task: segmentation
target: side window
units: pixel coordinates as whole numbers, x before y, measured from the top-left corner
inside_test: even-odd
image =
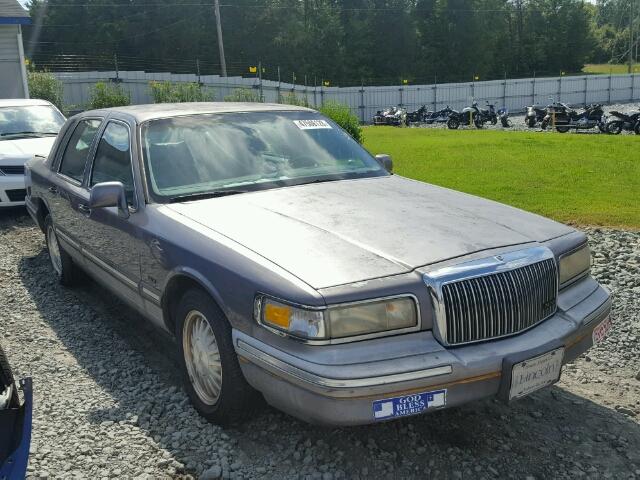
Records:
[[[121,124],[112,122],[108,124],[98,145],[92,171],[90,186],[103,182],[114,181],[120,182],[124,185],[127,199],[127,201],[130,205],[134,205],[134,187],[130,151],[130,141],[128,128]]]
[[[101,123],[101,120],[93,119],[79,121],[67,145],[61,161],[59,172],[71,178],[81,182],[83,177],[85,166],[91,145]]]

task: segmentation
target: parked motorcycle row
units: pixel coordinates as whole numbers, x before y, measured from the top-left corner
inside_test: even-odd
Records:
[[[630,131],[640,135],[640,110],[629,114],[611,110],[607,115],[600,104],[585,105],[583,109],[575,109],[562,102],[554,102],[544,107],[534,105],[526,107],[525,123],[528,127],[533,128],[540,124],[541,129],[554,128],[561,133],[565,133],[572,129],[579,130],[587,130],[597,128],[601,133],[619,134],[623,131]]]
[[[538,126],[543,130],[551,128],[561,133],[565,133],[571,130],[581,130],[598,129],[601,133],[618,134],[624,131],[634,132],[640,135],[640,111],[625,113],[617,111],[604,112],[602,105],[598,104],[585,105],[583,109],[574,108],[560,101],[551,103],[545,107],[538,105],[525,106],[524,122],[530,129]],[[407,126],[413,124],[446,124],[449,129],[457,129],[461,126],[474,126],[481,129],[487,122],[495,126],[499,122],[504,127],[511,127],[511,122],[506,108],[496,109],[494,104],[486,103],[486,108],[480,108],[475,100],[471,105],[459,111],[447,106],[441,110],[431,111],[424,105],[414,111],[410,112],[401,107],[391,107],[377,112],[373,119],[373,125]]]
[[[511,126],[507,109],[503,108],[496,110],[495,105],[487,102],[485,109],[479,108],[477,102],[473,102],[471,106],[465,108],[460,111],[454,110],[447,105],[444,109],[436,111],[431,111],[424,105],[417,110],[412,112],[407,112],[407,110],[401,107],[390,107],[376,113],[373,118],[373,125],[386,125],[397,126],[415,124],[446,124],[449,129],[456,129],[462,126],[468,126],[472,125],[478,128],[482,128],[487,122],[496,125],[500,120],[502,127],[507,127]]]

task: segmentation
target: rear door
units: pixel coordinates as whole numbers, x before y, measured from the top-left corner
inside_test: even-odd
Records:
[[[66,249],[74,258],[78,259],[80,252],[78,242],[85,224],[84,212],[79,209],[88,203],[88,193],[82,186],[87,162],[93,149],[97,134],[102,122],[102,118],[83,118],[77,122],[59,158],[54,160],[58,163],[54,167],[55,174],[51,179],[51,183],[46,193],[49,207],[58,236],[63,242]]]

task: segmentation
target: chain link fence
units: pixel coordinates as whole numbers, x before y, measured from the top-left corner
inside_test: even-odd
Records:
[[[640,100],[640,74],[570,76],[497,80],[478,82],[417,85],[343,87],[300,85],[257,78],[235,77],[222,77],[215,75],[156,73],[141,71],[115,71],[69,72],[52,72],[63,83],[65,104],[77,109],[87,104],[92,86],[99,82],[117,82],[130,94],[132,104],[153,103],[149,82],[196,82],[210,89],[217,101],[221,101],[239,89],[247,89],[264,102],[285,103],[295,95],[295,101],[302,101],[313,107],[318,107],[329,101],[336,101],[348,105],[363,123],[368,123],[377,111],[390,106],[400,106],[412,111],[425,104],[430,110],[438,110],[448,105],[457,110],[476,100],[481,106],[486,102],[507,108],[511,112],[523,111],[525,105],[537,104],[546,105],[553,101],[561,101],[571,105],[625,103]]]

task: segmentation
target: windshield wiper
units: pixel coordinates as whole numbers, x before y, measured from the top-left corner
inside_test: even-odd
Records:
[[[208,192],[189,194],[172,197],[169,201],[169,203],[177,203],[185,201],[200,200],[210,198],[214,198],[246,193],[248,190],[234,190],[230,189],[228,190],[220,190]]]
[[[1,137],[10,136],[28,135],[45,136],[50,136],[52,135],[55,136],[59,134],[56,132],[45,132],[27,131],[23,131],[21,132],[9,132],[0,134]]]

